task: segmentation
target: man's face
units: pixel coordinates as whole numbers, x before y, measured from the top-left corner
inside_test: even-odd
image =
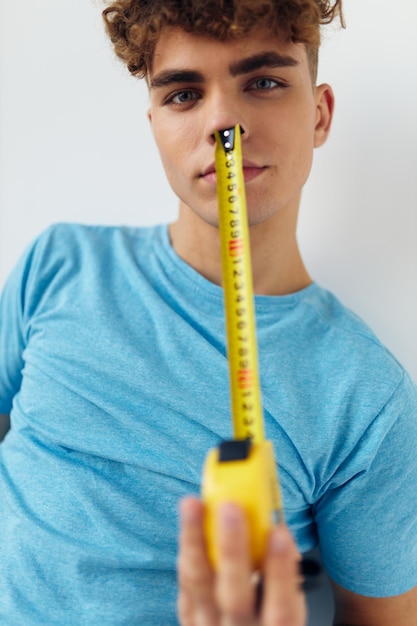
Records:
[[[311,169],[313,149],[325,141],[330,123],[333,99],[329,86],[315,88],[312,84],[304,45],[282,42],[266,30],[253,30],[245,39],[223,42],[191,34],[175,28],[165,28],[158,41],[149,78],[151,104],[149,114],[154,135],[169,182],[180,201],[211,226],[217,224],[216,177],[214,171],[214,131],[239,124],[243,128],[242,147],[249,221],[251,225],[263,222],[286,207],[298,207],[301,191]]]

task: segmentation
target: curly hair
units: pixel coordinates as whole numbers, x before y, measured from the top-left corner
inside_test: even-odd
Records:
[[[255,25],[265,25],[273,32],[289,41],[305,44],[312,78],[315,82],[317,70],[318,51],[321,39],[320,26],[331,23],[337,15],[343,28],[342,0],[116,0],[103,10],[103,16],[107,32],[114,46],[116,54],[126,64],[129,71],[140,78],[145,78],[152,67],[153,54],[161,30],[166,26],[179,27],[186,31],[215,38],[222,41],[243,36],[251,31]]]

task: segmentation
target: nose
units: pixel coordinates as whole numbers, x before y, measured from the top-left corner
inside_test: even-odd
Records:
[[[237,102],[234,94],[227,93],[227,89],[219,90],[208,99],[207,98],[205,111],[206,115],[206,126],[205,133],[207,140],[211,145],[215,145],[215,131],[223,130],[233,128],[239,124],[241,133],[245,137],[241,140],[247,140],[249,133],[249,125],[248,121],[245,117],[244,108],[241,102]]]

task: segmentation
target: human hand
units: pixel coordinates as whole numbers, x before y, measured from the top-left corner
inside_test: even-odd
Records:
[[[185,498],[181,503],[181,527],[178,566],[179,589],[178,604],[178,614],[182,626],[305,626],[307,618],[305,600],[300,585],[299,563],[300,556],[288,530],[283,524],[273,529],[270,534],[263,569],[263,592],[259,608],[257,600],[257,587],[251,567],[249,553],[248,529],[242,509],[233,504],[226,504],[221,507],[219,515],[219,545],[221,557],[218,570],[214,572],[207,559],[203,529],[204,505],[196,498]]]

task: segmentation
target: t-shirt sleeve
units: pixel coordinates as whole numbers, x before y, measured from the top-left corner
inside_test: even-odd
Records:
[[[25,263],[22,258],[6,282],[0,300],[0,413],[9,413],[12,407],[13,399],[20,387],[23,364],[23,354],[25,343],[23,323],[23,288],[22,281]]]
[[[329,575],[336,583],[358,594],[375,597],[384,597],[402,594],[417,585],[417,388],[405,374],[395,392],[366,432],[346,463],[350,463],[355,456],[362,458],[361,469],[341,485],[335,476],[333,484],[315,505],[315,514],[324,565]]]
[[[20,388],[22,379],[24,363],[24,354],[29,330],[27,322],[27,308],[28,292],[35,278],[36,269],[41,263],[39,252],[48,236],[49,228],[25,250],[14,269],[7,279],[0,297],[0,413],[10,413],[13,404],[13,400]]]

